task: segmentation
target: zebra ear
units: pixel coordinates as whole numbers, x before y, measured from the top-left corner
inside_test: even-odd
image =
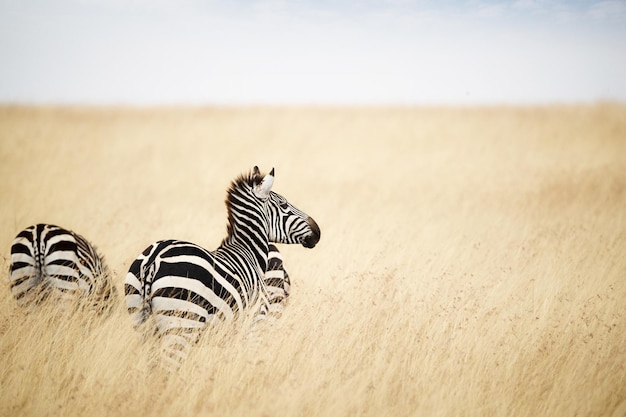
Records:
[[[260,171],[258,167],[258,166],[255,165],[253,168],[252,176],[253,182],[254,184],[258,184],[262,181]]]
[[[254,187],[254,191],[257,196],[264,199],[269,197],[270,192],[273,184],[274,176],[274,169],[272,169],[271,172],[264,177],[260,184],[259,184]]]

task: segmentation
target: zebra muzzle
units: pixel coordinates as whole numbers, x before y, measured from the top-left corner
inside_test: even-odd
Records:
[[[302,240],[302,245],[307,248],[313,248],[319,241],[321,236],[321,232],[319,227],[315,221],[311,217],[307,217],[307,223],[310,228],[310,233]]]

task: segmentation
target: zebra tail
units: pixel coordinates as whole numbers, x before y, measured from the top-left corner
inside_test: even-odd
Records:
[[[142,269],[142,259],[137,259],[132,264],[126,277],[124,286],[126,306],[133,325],[137,330],[143,330],[149,333],[156,334],[158,330],[155,323],[152,329],[146,329],[144,325],[151,316],[152,310],[150,295],[150,287],[152,279],[152,274],[154,274],[154,268],[149,268],[147,274]]]

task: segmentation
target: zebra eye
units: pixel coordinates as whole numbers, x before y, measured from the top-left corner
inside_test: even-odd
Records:
[[[280,207],[284,210],[287,210],[288,208],[289,207],[287,202],[283,202],[279,203]]]

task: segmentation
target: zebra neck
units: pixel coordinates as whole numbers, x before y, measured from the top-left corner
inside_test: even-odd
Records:
[[[229,193],[227,204],[229,221],[228,228],[228,235],[223,243],[223,247],[235,253],[248,258],[248,262],[255,262],[259,266],[262,273],[266,272],[269,249],[268,234],[268,226],[266,216],[262,209],[251,194],[240,192],[234,190]]]
[[[245,257],[250,262],[255,263],[258,267],[260,272],[263,273],[267,270],[269,251],[269,244],[267,239],[263,240],[255,239],[246,234],[240,233],[233,233],[224,240],[221,246],[223,250]]]

